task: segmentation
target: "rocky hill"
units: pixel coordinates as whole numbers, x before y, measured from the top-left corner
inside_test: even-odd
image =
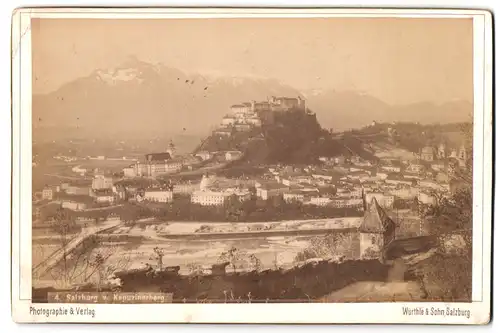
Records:
[[[260,163],[311,164],[317,163],[320,156],[334,157],[340,155],[358,155],[366,159],[375,159],[373,153],[369,151],[362,141],[357,140],[349,135],[335,136],[327,130],[322,128],[313,112],[294,109],[286,112],[279,112],[274,114],[274,122],[245,132],[234,132],[229,136],[220,135],[213,131],[195,151],[214,151],[237,150],[244,152],[243,161],[251,162],[256,164]]]

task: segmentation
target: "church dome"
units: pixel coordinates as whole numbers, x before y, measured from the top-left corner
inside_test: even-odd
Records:
[[[208,175],[203,175],[200,184],[200,190],[205,190],[209,188],[213,183],[213,178],[211,177],[206,176]]]

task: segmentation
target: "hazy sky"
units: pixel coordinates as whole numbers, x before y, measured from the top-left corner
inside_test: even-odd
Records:
[[[363,91],[389,103],[406,103],[422,101],[444,102],[456,99],[472,100],[473,90],[472,19],[363,19],[357,18],[294,19],[236,19],[92,20],[46,19],[34,21],[32,27],[33,49],[34,93],[42,93],[57,89],[61,84],[89,74],[96,69],[114,68],[132,55],[146,62],[159,63],[186,71],[237,76],[253,76],[274,78],[299,89],[327,89]]]

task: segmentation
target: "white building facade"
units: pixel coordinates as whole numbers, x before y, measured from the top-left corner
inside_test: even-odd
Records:
[[[111,177],[106,177],[102,175],[96,175],[93,180],[92,183],[92,189],[97,190],[107,189],[111,189],[113,186],[113,181]]]
[[[157,189],[149,189],[144,192],[144,200],[152,202],[158,202],[165,203],[172,202],[173,200],[173,193],[174,192],[165,190]]]
[[[198,190],[191,194],[191,202],[195,204],[199,204],[205,206],[222,206],[230,195],[230,194],[219,191],[202,190]]]

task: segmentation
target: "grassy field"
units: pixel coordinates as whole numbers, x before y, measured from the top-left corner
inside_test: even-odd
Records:
[[[78,180],[91,179],[88,177],[83,177],[72,171],[72,168],[76,166],[92,171],[96,168],[105,172],[112,173],[120,172],[123,168],[128,166],[133,163],[133,161],[127,160],[81,160],[67,163],[62,161],[51,160],[46,163],[38,165],[32,169],[32,187],[34,192],[42,190],[45,186],[59,185],[63,182],[70,182]]]
[[[83,160],[78,164],[82,168],[90,169],[91,170],[95,168],[112,171],[112,172],[121,171],[123,168],[128,166],[134,163],[134,161],[130,160]]]

